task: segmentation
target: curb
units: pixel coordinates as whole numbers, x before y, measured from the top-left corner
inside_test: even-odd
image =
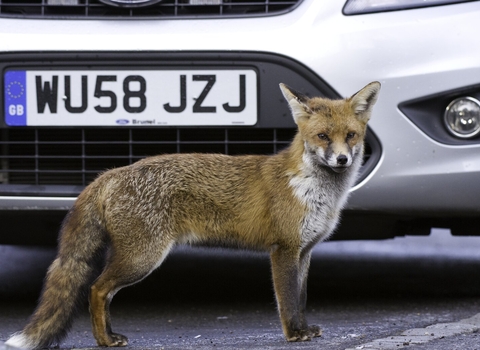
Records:
[[[447,323],[441,323],[428,326],[424,328],[416,328],[407,330],[396,336],[392,336],[375,340],[370,342],[359,345],[354,348],[349,348],[344,350],[381,350],[400,349],[412,345],[424,344],[433,340],[440,339],[456,335],[473,333],[480,330],[480,313],[469,318],[461,320],[457,322]]]

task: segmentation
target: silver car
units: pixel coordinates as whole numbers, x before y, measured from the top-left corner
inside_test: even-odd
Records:
[[[0,0],[0,64],[2,76],[0,155],[0,219],[8,229],[0,234],[0,244],[54,244],[60,221],[81,190],[105,169],[123,166],[150,155],[177,152],[218,152],[230,154],[273,154],[289,144],[296,129],[278,86],[281,81],[308,95],[335,98],[348,96],[375,79],[382,83],[381,95],[370,124],[363,168],[334,239],[386,238],[406,234],[428,234],[431,227],[450,227],[454,234],[478,234],[480,221],[480,49],[480,1],[449,0],[49,0]]]

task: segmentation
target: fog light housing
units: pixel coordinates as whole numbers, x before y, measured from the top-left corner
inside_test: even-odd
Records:
[[[471,138],[477,135],[480,131],[480,101],[471,97],[463,97],[453,100],[447,107],[444,116],[446,126],[449,132],[455,136],[462,138]]]

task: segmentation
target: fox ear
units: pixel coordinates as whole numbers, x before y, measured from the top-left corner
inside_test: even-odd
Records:
[[[288,103],[292,113],[295,123],[298,124],[298,120],[302,117],[308,117],[311,113],[311,109],[307,106],[308,97],[294,90],[282,83],[279,84],[280,88],[284,96]]]
[[[361,119],[367,121],[370,117],[373,106],[376,102],[378,97],[381,86],[380,82],[372,82],[356,93],[348,99],[356,115]]]

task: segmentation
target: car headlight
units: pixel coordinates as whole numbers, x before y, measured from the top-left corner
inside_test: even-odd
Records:
[[[471,97],[462,97],[454,100],[447,106],[444,116],[446,126],[449,132],[458,137],[463,138],[472,138],[480,132],[480,101]]]
[[[343,11],[344,15],[352,15],[370,13],[389,11],[395,11],[414,8],[428,7],[433,6],[466,2],[472,0],[348,0],[345,5]]]

